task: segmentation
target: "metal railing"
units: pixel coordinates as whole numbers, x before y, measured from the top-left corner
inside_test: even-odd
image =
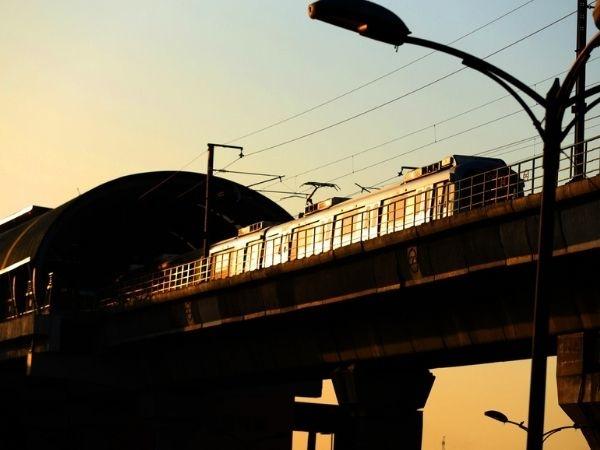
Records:
[[[151,274],[127,280],[117,289],[117,293],[101,303],[105,306],[123,306],[148,300],[155,295],[193,286],[210,281],[234,276],[244,273],[312,256],[354,243],[368,240],[462,212],[540,192],[542,188],[543,167],[540,155],[453,182],[447,182],[409,196],[401,195],[385,199],[377,207],[367,210],[359,208],[351,212],[338,215],[329,222],[295,229],[286,234],[252,243],[243,248],[219,253],[162,269]],[[600,135],[585,142],[585,178],[600,174]],[[572,180],[574,171],[569,145],[561,153],[558,183],[564,184]]]

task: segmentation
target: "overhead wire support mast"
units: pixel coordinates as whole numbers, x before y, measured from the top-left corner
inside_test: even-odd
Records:
[[[208,150],[207,170],[205,184],[204,218],[203,227],[202,254],[206,257],[208,256],[210,224],[210,216],[211,196],[210,187],[214,170],[214,152],[216,147],[240,150],[239,158],[243,158],[243,147],[225,144],[207,143]]]

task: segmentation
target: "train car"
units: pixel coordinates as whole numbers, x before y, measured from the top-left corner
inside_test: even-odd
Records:
[[[285,223],[275,224],[261,222],[239,230],[238,236],[215,244],[210,248],[211,264],[211,279],[217,279],[310,256],[452,215],[459,211],[480,207],[522,195],[524,182],[500,159],[470,156],[454,155],[432,164],[412,170],[399,182],[351,199],[336,197],[308,206],[299,218]]]
[[[246,227],[240,228],[237,236],[232,238],[221,241],[211,246],[210,251],[211,270],[210,279],[219,279],[258,269],[263,267],[265,234],[268,228],[271,223],[265,221],[256,223]]]

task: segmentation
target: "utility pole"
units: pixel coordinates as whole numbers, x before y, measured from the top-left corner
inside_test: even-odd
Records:
[[[585,66],[581,71],[577,80],[576,87],[576,96],[578,100],[572,108],[572,110],[576,117],[576,121],[574,131],[574,145],[571,152],[572,176],[576,180],[584,177],[586,170],[586,158],[584,145],[585,135],[585,113],[586,103],[582,94],[585,92],[586,74]],[[578,4],[577,9],[577,23],[576,54],[578,56],[586,44],[587,24],[587,0],[577,0]]]

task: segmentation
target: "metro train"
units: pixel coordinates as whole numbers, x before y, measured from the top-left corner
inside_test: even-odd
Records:
[[[353,198],[336,197],[317,203],[307,205],[305,211],[296,219],[288,222],[276,224],[261,222],[240,229],[237,236],[213,244],[210,248],[209,279],[219,279],[333,250],[340,247],[453,215],[460,211],[472,209],[523,195],[524,181],[500,159],[470,156],[453,155],[427,166],[417,168],[405,174],[399,183],[392,184]]]

